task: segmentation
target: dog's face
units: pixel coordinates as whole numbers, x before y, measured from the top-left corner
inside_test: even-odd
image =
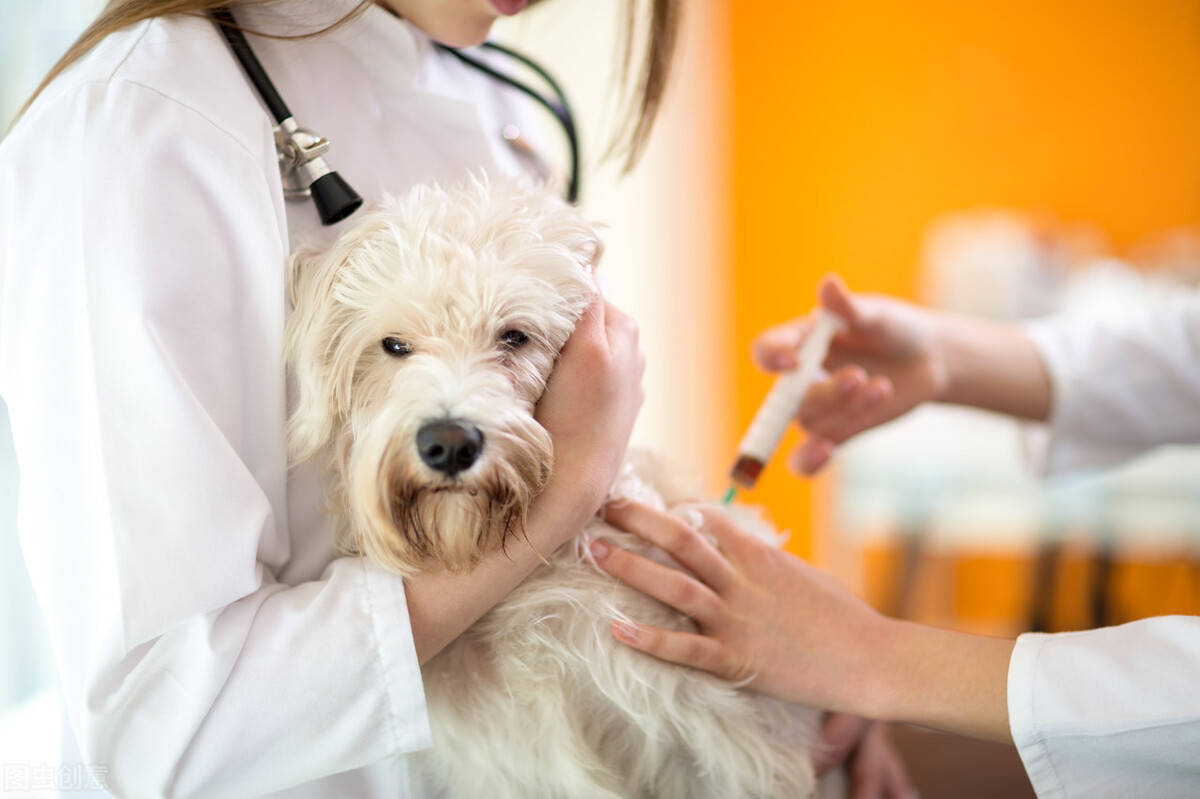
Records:
[[[542,191],[476,181],[453,191],[423,186],[362,219],[322,254],[302,254],[293,259],[293,313],[288,324],[288,356],[298,395],[288,434],[294,462],[330,447],[333,476],[351,528],[351,546],[401,574],[437,566],[456,572],[469,571],[489,548],[522,531],[526,509],[548,479],[552,465],[551,441],[532,416],[556,357],[594,293],[590,270],[601,250],[595,231],[571,208]]]

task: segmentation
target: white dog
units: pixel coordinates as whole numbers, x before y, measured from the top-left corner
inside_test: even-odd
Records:
[[[294,258],[288,357],[299,395],[290,430],[293,461],[324,457],[332,477],[329,505],[340,551],[368,556],[403,576],[430,567],[466,573],[488,550],[521,533],[526,511],[552,471],[551,440],[532,414],[559,351],[594,294],[590,272],[602,248],[594,229],[572,208],[543,191],[475,180],[453,191],[424,186],[366,216],[325,251]],[[719,798],[810,796],[816,786],[811,763],[818,712],[789,706],[706,674],[658,661],[616,643],[608,631],[613,619],[630,618],[666,628],[694,629],[690,620],[603,574],[588,560],[586,542],[598,534],[629,550],[647,553],[646,543],[596,520],[422,670],[436,745],[418,757],[428,776],[447,796],[498,799],[614,797]],[[674,509],[684,497],[652,460],[630,456],[611,494]],[[776,541],[775,533],[743,510],[738,518]]]

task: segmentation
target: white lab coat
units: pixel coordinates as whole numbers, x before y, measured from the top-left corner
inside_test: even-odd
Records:
[[[0,391],[9,408],[20,473],[19,530],[24,553],[52,638],[64,704],[81,755],[119,796],[387,796],[415,796],[401,755],[430,745],[429,728],[401,579],[357,558],[334,558],[321,505],[321,477],[315,469],[287,470],[284,440],[287,394],[282,356],[286,255],[306,238],[336,233],[320,227],[311,203],[284,203],[268,116],[218,33],[204,18],[172,17],[142,23],[108,38],[47,89],[0,147]],[[529,102],[436,50],[414,29],[372,4],[361,17],[318,38],[293,41],[252,38],[253,45],[299,122],[332,139],[329,161],[370,203],[421,181],[462,179],[469,170],[520,171],[498,134]],[[241,23],[278,31],[302,21],[310,30],[356,4],[353,0],[291,0],[241,15]]]
[[[1200,796],[1200,618],[1179,616],[1145,620],[1111,628],[1067,634],[1025,634],[1017,640],[1008,673],[1008,707],[1013,738],[1039,797],[1104,799],[1141,796],[1165,799]],[[1200,444],[1200,297],[1192,294],[1151,306],[1136,308],[1114,321],[1070,317],[1030,325],[1028,330],[1048,370],[1053,388],[1053,412],[1040,461],[1049,472],[1114,465],[1160,444]]]

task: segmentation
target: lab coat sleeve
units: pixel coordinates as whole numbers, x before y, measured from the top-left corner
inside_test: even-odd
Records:
[[[1149,619],[1115,627],[1075,633],[1023,635],[1018,639],[1009,665],[1008,704],[1013,738],[1039,798],[1082,797],[1101,799],[1141,796],[1169,799],[1196,796],[1200,778],[1200,690],[1196,689],[1200,666],[1200,618],[1179,616]]]
[[[1188,291],[1162,302],[1134,305],[1118,319],[1103,320],[1087,317],[1060,317],[1029,323],[1025,329],[1047,368],[1052,390],[1052,411],[1048,425],[1028,428],[1027,450],[1035,467],[1046,474],[1113,466],[1160,445],[1200,443],[1200,295]]]
[[[285,245],[272,151],[257,152],[198,112],[143,85],[111,81],[84,84],[61,98],[42,101],[0,150],[0,218],[4,224],[0,387],[9,406],[21,474],[19,523],[26,558],[53,640],[66,708],[85,759],[106,771],[108,787],[120,796],[256,796],[429,745],[429,729],[402,581],[359,559],[336,559],[318,580],[295,586],[278,584],[266,554],[286,550],[285,386],[282,359]]]

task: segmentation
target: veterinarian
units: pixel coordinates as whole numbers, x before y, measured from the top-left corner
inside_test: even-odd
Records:
[[[320,225],[313,204],[284,202],[270,118],[205,11],[220,4],[203,0],[114,0],[53,71],[0,146],[0,387],[10,415],[20,473],[20,538],[51,638],[68,722],[63,762],[84,762],[116,796],[222,796],[405,797],[413,794],[401,754],[430,745],[419,667],[517,585],[539,562],[530,547],[509,547],[467,577],[427,576],[406,583],[361,558],[335,557],[322,508],[323,478],[318,469],[289,472],[285,447],[287,395],[282,355],[287,255],[302,241],[338,233]],[[235,6],[247,29],[308,38],[251,37],[259,57],[297,115],[334,142],[329,158],[369,204],[420,182],[460,180],[473,170],[519,175],[524,167],[498,134],[504,125],[538,113],[526,99],[432,47],[433,39],[460,47],[480,43],[501,11],[519,11],[524,0],[430,1],[284,0]],[[577,532],[600,505],[623,454],[641,398],[642,362],[632,321],[601,301],[589,309],[563,354],[537,415],[553,437],[558,470],[531,512],[527,531],[536,548],[548,552]],[[624,150],[636,159],[660,98],[678,4],[660,3],[632,113],[638,132]]]
[[[288,396],[282,358],[286,260],[301,242],[329,240],[341,228],[321,226],[313,203],[284,201],[271,118],[206,13],[217,0],[113,0],[47,77],[0,146],[0,390],[8,407],[20,471],[19,536],[53,644],[65,712],[63,763],[86,762],[116,796],[253,795],[388,797],[415,795],[401,754],[430,745],[419,668],[529,575],[538,562],[529,547],[488,559],[469,577],[424,576],[405,583],[362,559],[335,557],[322,508],[323,478],[316,467],[288,471],[284,441]],[[423,181],[455,182],[473,171],[521,175],[529,160],[496,133],[539,112],[529,99],[436,50],[434,42],[466,47],[483,41],[497,15],[522,11],[526,0],[278,0],[270,3],[245,1],[233,5],[240,26],[286,38],[249,37],[256,54],[297,117],[334,142],[328,160],[369,204]],[[555,442],[556,474],[531,511],[527,529],[535,548],[548,552],[575,534],[599,506],[622,457],[640,401],[642,362],[632,321],[602,301],[587,312],[561,357],[537,414]],[[643,148],[664,90],[681,2],[656,0],[634,89],[623,155],[632,166]],[[841,715],[830,719],[831,762],[853,755],[858,771],[899,768],[876,727]]]
[[[752,678],[752,685],[777,697],[882,719],[903,721],[1015,744],[1039,796],[1192,798],[1200,794],[1200,617],[1163,617],[1088,632],[1022,635],[1015,641],[960,634],[882,617],[825,574],[744,534],[718,515],[706,515],[705,530],[717,540],[716,548],[681,523],[646,507],[634,504],[606,509],[609,520],[662,546],[696,575],[696,580],[601,543],[598,560],[611,574],[697,618],[703,635],[686,635],[642,626],[614,625],[614,635],[637,649],[734,679]],[[952,317],[884,297],[853,295],[834,277],[821,285],[820,302],[848,322],[827,363],[832,375],[811,389],[798,416],[809,437],[793,455],[791,464],[803,474],[818,471],[841,441],[931,400],[973,406],[1047,424],[1049,437],[1042,459],[1049,470],[1110,466],[1163,443],[1200,443],[1200,297],[1186,295],[1109,322],[1060,319],[1019,327]],[[808,322],[801,320],[764,332],[754,348],[759,363],[771,370],[789,369]]]

